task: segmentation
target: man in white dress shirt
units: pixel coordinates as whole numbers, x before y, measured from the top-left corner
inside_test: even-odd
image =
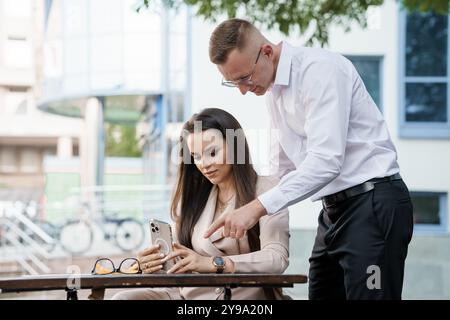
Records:
[[[320,213],[316,239],[310,260],[309,283],[309,299],[401,299],[405,261],[413,227],[413,209],[408,190],[400,176],[396,151],[382,116],[351,62],[341,55],[317,48],[293,47],[285,41],[275,45],[269,41],[249,22],[239,19],[231,19],[221,23],[211,35],[209,51],[211,61],[216,65],[223,76],[222,85],[237,88],[244,96],[249,90],[257,95],[266,95],[272,128],[280,131],[277,146],[271,150],[271,161],[281,179],[278,185],[244,206],[229,213],[214,223],[204,235],[208,237],[221,227],[226,237],[240,238],[264,215],[270,215],[307,198],[322,201],[323,207]]]

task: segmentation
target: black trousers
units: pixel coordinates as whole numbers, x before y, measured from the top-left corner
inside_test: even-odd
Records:
[[[413,233],[413,209],[408,189],[402,180],[377,183],[373,190],[347,199],[331,206],[322,208],[319,218],[319,225],[310,261],[309,280],[309,299],[335,299],[339,300],[352,299],[401,299],[404,274],[404,266],[408,248]]]

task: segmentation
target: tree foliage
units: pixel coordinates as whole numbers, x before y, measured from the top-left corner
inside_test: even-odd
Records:
[[[135,126],[131,125],[119,124],[105,123],[105,134],[106,138],[105,153],[107,156],[116,157],[142,157],[142,152],[139,147],[136,138],[136,131]]]
[[[202,17],[206,20],[216,24],[218,17],[226,16],[230,18],[238,16],[243,17],[256,24],[263,26],[268,29],[275,29],[286,35],[307,33],[307,30],[312,30],[311,35],[307,41],[308,45],[317,43],[323,46],[328,42],[329,30],[330,25],[341,26],[348,32],[355,21],[364,29],[367,25],[366,11],[370,6],[381,6],[385,0],[293,0],[289,1],[255,0],[149,0],[141,0],[140,4],[137,9],[148,8],[156,2],[171,8],[177,8],[184,4],[191,6],[196,10],[196,15]],[[443,14],[448,13],[449,0],[399,0],[404,7],[410,11],[418,10],[424,12],[431,11]]]

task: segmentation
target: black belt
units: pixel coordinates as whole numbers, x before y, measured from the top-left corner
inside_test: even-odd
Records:
[[[398,173],[393,175],[381,178],[374,178],[365,182],[355,186],[333,194],[325,196],[322,199],[323,206],[328,207],[345,200],[351,197],[367,192],[373,189],[376,183],[393,181],[402,179],[400,174]]]

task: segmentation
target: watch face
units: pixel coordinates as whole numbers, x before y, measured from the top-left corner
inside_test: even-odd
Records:
[[[215,257],[213,261],[214,261],[214,265],[219,266],[224,266],[224,261],[222,257]]]

